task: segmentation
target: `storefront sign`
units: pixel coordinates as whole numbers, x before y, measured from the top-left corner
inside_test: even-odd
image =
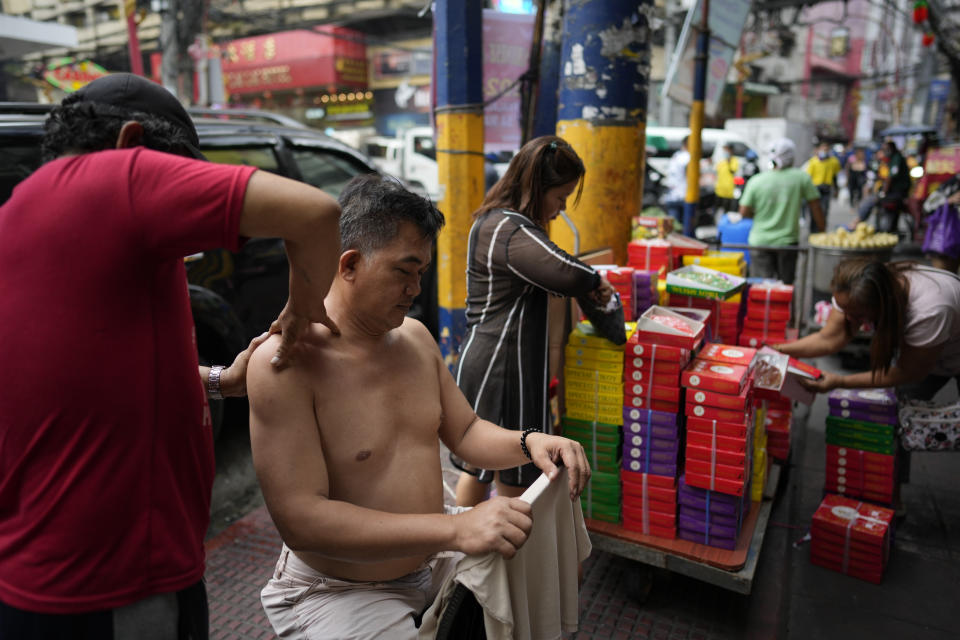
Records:
[[[534,16],[502,13],[490,10],[483,10],[483,97],[485,101],[494,97],[513,83],[526,71],[529,63],[529,53],[532,40]],[[497,100],[484,108],[485,151],[515,150],[519,148],[521,140],[520,121],[521,96],[518,84]]]
[[[44,79],[55,87],[68,93],[76,91],[90,82],[108,73],[105,69],[93,62],[86,60],[79,61],[71,57],[65,57],[56,60],[49,64],[44,74]]]
[[[245,93],[303,88],[330,85],[341,87],[367,88],[366,48],[361,33],[341,27],[324,26],[311,30],[296,30],[237,40],[227,43],[224,49],[223,69],[227,90],[232,93]]]

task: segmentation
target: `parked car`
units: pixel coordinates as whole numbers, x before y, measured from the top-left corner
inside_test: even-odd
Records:
[[[282,240],[255,237],[247,241],[238,253],[220,249],[185,257],[188,285],[201,363],[227,363],[256,336],[266,330],[282,309],[288,294],[288,266]],[[243,111],[235,115],[228,111],[191,110],[199,136],[201,149],[209,161],[252,166],[313,185],[336,197],[353,176],[378,171],[371,160],[358,151],[315,130],[266,112]],[[40,141],[49,105],[0,103],[0,204],[8,199],[13,188],[40,165]],[[423,321],[436,337],[437,333],[437,301],[435,277],[431,269],[422,282],[422,291],[409,314]],[[242,399],[211,403],[215,434],[219,433],[225,409],[238,419],[246,419],[246,403]]]

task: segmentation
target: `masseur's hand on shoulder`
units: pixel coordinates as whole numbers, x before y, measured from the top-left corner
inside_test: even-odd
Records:
[[[294,352],[295,345],[308,331],[313,322],[317,322],[326,326],[335,334],[339,334],[339,329],[333,320],[327,315],[325,308],[321,300],[318,308],[307,312],[297,310],[293,292],[291,290],[291,296],[278,318],[271,325],[268,333],[281,333],[281,341],[271,362],[276,368],[281,368],[288,363]]]
[[[248,347],[237,355],[233,363],[221,371],[220,379],[221,393],[224,397],[241,397],[246,396],[246,374],[250,356],[269,336],[269,332],[265,332],[252,340]]]
[[[532,528],[532,506],[522,500],[499,496],[486,501],[463,513],[452,516],[456,528],[454,548],[469,555],[474,555],[495,552],[508,559],[513,557],[526,540]]]
[[[572,500],[579,497],[586,485],[591,475],[590,467],[583,447],[580,443],[563,437],[550,435],[542,433],[530,433],[526,441],[533,463],[552,480],[557,476],[558,472],[557,464],[561,462],[568,470],[570,494]]]

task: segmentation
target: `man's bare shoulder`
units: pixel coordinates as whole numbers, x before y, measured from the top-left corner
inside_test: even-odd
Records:
[[[394,331],[398,331],[404,340],[408,340],[419,346],[423,347],[431,351],[436,351],[439,356],[439,349],[432,335],[422,322],[414,318],[406,317],[402,325]]]
[[[248,393],[256,393],[258,386],[271,386],[278,383],[283,384],[299,381],[306,386],[316,377],[316,363],[329,355],[330,350],[329,331],[321,325],[314,325],[305,336],[301,338],[295,346],[293,356],[287,365],[279,369],[270,363],[281,342],[280,334],[272,335],[254,351],[249,362],[247,375]]]

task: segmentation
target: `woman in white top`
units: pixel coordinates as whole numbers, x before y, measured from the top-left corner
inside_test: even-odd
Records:
[[[776,346],[779,351],[794,357],[813,357],[835,353],[848,343],[862,324],[869,323],[875,328],[870,355],[871,371],[845,375],[826,373],[818,380],[806,383],[810,389],[821,392],[842,388],[896,387],[899,394],[928,401],[952,378],[960,376],[960,278],[949,272],[908,262],[892,263],[853,259],[837,265],[831,284],[835,306],[822,330],[800,340]]]

